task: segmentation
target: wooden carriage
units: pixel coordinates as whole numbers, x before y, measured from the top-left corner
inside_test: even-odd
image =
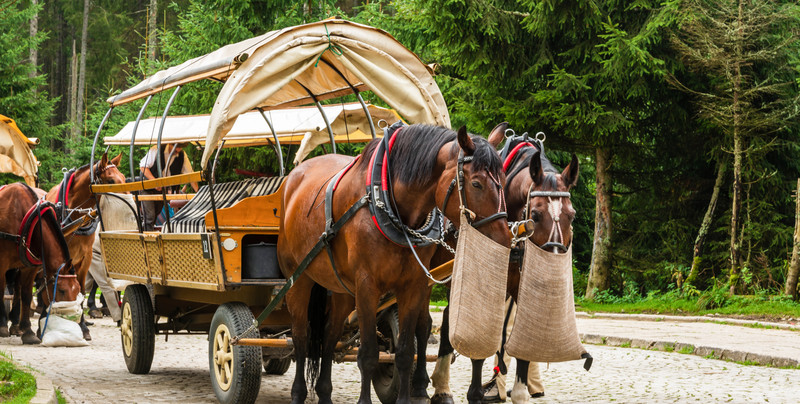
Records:
[[[94,193],[133,192],[195,182],[208,181],[195,195],[138,195],[138,201],[149,199],[189,199],[188,203],[158,231],[99,231],[108,274],[113,278],[135,282],[125,289],[123,304],[122,345],[127,367],[131,373],[149,373],[156,334],[209,333],[209,364],[213,389],[221,402],[236,401],[240,396],[236,385],[259,390],[261,371],[239,370],[241,363],[262,357],[265,372],[282,375],[290,366],[291,340],[287,338],[290,321],[279,291],[286,283],[279,271],[274,247],[280,230],[284,159],[280,145],[299,145],[298,159],[323,142],[335,153],[337,142],[364,142],[380,135],[380,121],[390,124],[401,117],[411,123],[450,124],[446,106],[429,68],[385,31],[342,20],[332,19],[271,32],[220,49],[158,73],[109,100],[110,108],[147,97],[137,119],[115,136],[105,137],[105,144],[130,145],[130,170],[134,174],[134,146],[186,142],[205,146],[200,172],[116,185],[92,185]],[[215,184],[216,158],[223,147],[272,145],[281,164],[280,175]],[[209,116],[167,117],[170,107],[180,87],[201,80],[223,82],[213,110]],[[392,299],[385,299],[378,325],[386,339],[381,357],[383,377],[377,377],[374,386],[381,401],[392,402],[398,386],[393,381],[393,350],[397,328]],[[161,118],[141,119],[151,96],[170,89],[174,90]],[[394,109],[366,105],[359,93],[369,90]],[[341,344],[341,360],[354,360],[354,337]],[[253,328],[255,315],[272,302],[277,308]],[[358,102],[322,105],[320,101],[337,99],[354,93]],[[449,275],[450,265],[436,269],[442,278]],[[95,135],[93,155],[106,118]],[[351,332],[356,326],[354,314],[348,321]],[[226,338],[244,336],[232,345]]]

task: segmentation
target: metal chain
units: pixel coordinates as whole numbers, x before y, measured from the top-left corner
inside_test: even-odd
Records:
[[[405,231],[414,236],[429,243],[444,246],[451,254],[455,255],[455,250],[447,244],[444,240],[445,233],[444,230],[443,215],[440,215],[439,220],[439,227],[441,236],[439,239],[435,239],[422,234],[411,228],[404,226]],[[378,207],[388,214],[391,214],[385,204],[382,204]]]

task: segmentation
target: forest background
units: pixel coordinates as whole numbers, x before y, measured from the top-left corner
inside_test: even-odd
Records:
[[[517,133],[545,132],[548,158],[562,168],[573,152],[579,156],[582,173],[571,198],[578,214],[574,222],[574,274],[576,295],[582,300],[612,303],[660,298],[693,298],[712,308],[729,302],[732,295],[752,295],[766,302],[786,303],[797,296],[797,206],[793,194],[800,185],[800,7],[795,1],[767,0],[582,0],[370,0],[0,0],[0,113],[15,119],[24,134],[42,140],[35,152],[40,161],[40,187],[48,188],[61,181],[61,169],[88,163],[92,140],[108,106],[104,100],[152,73],[232,43],[279,28],[337,16],[384,29],[438,70],[436,78],[445,96],[454,126],[466,125],[474,133],[487,133],[495,124],[506,120]],[[209,113],[221,84],[208,82],[184,88],[170,115]],[[252,148],[226,152],[220,172],[238,168],[274,174],[277,160],[265,149]],[[113,134],[133,118],[141,106],[141,101],[114,109],[102,136]],[[150,103],[162,110],[167,99],[158,96]],[[2,175],[0,184],[19,180]]]

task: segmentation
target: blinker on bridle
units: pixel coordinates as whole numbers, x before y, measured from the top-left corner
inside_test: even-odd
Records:
[[[491,215],[476,221],[477,215],[467,207],[466,196],[466,191],[463,185],[465,176],[463,166],[466,163],[471,163],[474,156],[464,156],[463,151],[459,151],[457,167],[457,174],[451,183],[445,196],[441,211],[445,210],[451,194],[456,185],[458,185],[460,201],[460,210],[466,214],[467,221],[475,228],[479,227],[495,220],[508,217],[505,207],[505,202],[502,184],[487,170],[488,175],[497,187],[499,196],[499,202],[497,212]]]

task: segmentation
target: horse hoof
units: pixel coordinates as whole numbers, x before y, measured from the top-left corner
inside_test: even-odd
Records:
[[[103,317],[103,313],[98,309],[91,309],[88,313],[91,318],[101,318]]]
[[[12,325],[9,329],[10,334],[12,335],[19,336],[23,335],[23,331],[20,329],[18,325]]]
[[[446,393],[440,393],[433,395],[433,396],[430,400],[430,404],[454,404],[454,402],[452,394]]]
[[[23,334],[21,338],[24,345],[32,345],[39,344],[42,342],[41,341],[32,331],[28,330]]]
[[[11,335],[9,331],[9,328],[5,326],[1,327],[0,328],[0,337],[10,337]]]
[[[84,330],[83,332],[83,336],[84,340],[89,341],[93,340],[92,339],[90,334],[88,330]]]

